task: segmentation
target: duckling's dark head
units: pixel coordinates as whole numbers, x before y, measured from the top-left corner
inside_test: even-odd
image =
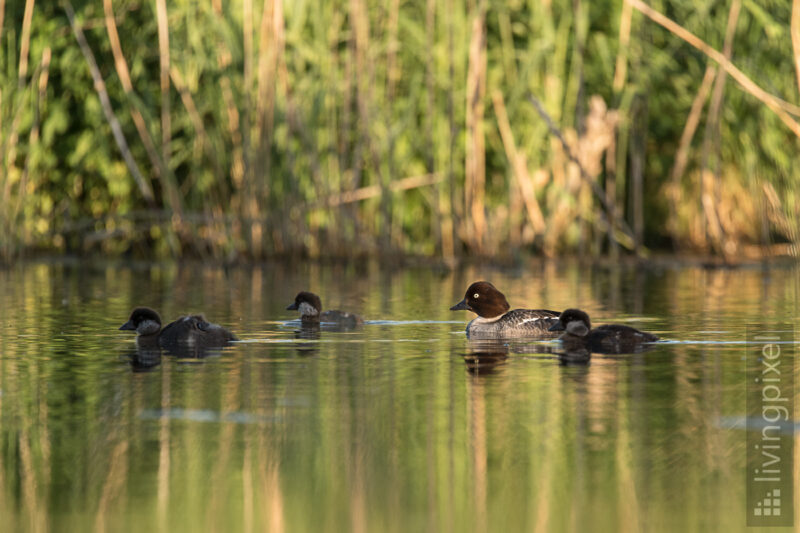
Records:
[[[559,317],[559,321],[552,325],[549,329],[551,331],[562,331],[566,330],[567,333],[577,336],[582,337],[586,336],[589,332],[591,328],[591,323],[588,314],[580,309],[571,308],[562,312]]]
[[[119,328],[119,330],[128,330],[135,331],[140,335],[150,335],[158,333],[161,328],[161,322],[160,317],[157,312],[152,309],[145,307],[138,307],[133,310],[128,321]]]
[[[297,293],[294,303],[287,306],[286,310],[298,310],[303,318],[313,318],[318,317],[322,309],[321,300],[316,294],[305,291]]]
[[[463,300],[449,309],[452,310],[469,310],[474,312],[484,318],[493,318],[502,315],[511,308],[504,295],[490,283],[485,281],[479,281],[470,285],[466,292]]]

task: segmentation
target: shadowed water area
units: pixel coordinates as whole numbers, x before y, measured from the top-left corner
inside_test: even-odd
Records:
[[[0,525],[2,531],[561,531],[566,530],[729,531],[745,529],[745,329],[748,324],[796,324],[798,272],[793,267],[709,269],[685,266],[586,267],[545,264],[515,270],[414,268],[388,271],[375,264],[343,267],[303,265],[224,269],[201,266],[33,263],[0,270]],[[588,365],[563,365],[556,354],[558,342],[473,343],[463,333],[473,313],[449,311],[472,281],[488,279],[506,294],[513,308],[586,309],[595,324],[622,323],[648,330],[667,340],[640,354],[593,357]],[[233,330],[242,341],[206,356],[137,353],[133,334],[117,329],[138,304],[156,308],[165,322],[195,311]],[[360,313],[368,322],[357,331],[302,330],[296,312],[285,310],[300,289],[319,293],[324,307]]]

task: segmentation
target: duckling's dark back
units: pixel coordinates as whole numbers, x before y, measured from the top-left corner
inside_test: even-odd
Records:
[[[657,336],[628,326],[616,324],[600,326],[591,330],[586,339],[592,351],[610,353],[623,353],[630,352],[634,353],[645,349],[644,343],[654,342],[658,340]]]
[[[224,327],[208,322],[203,315],[189,315],[180,318],[164,327],[161,332],[159,339],[161,346],[167,348],[183,345],[202,347],[224,347],[228,342],[238,340],[234,334]]]
[[[354,328],[363,325],[364,322],[362,318],[352,313],[335,310],[324,311],[320,316],[320,321],[324,323],[333,323],[342,328]]]

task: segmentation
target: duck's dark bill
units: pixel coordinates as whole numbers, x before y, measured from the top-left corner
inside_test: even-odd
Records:
[[[134,330],[136,329],[133,325],[131,321],[126,322],[126,323],[119,327],[119,330]]]
[[[560,320],[551,325],[548,329],[548,331],[564,331],[565,329]]]
[[[286,310],[297,310],[298,308],[298,306],[296,302],[293,303],[286,307]]]
[[[466,302],[466,300],[464,299],[450,308],[451,311],[460,310],[471,310],[471,309]]]

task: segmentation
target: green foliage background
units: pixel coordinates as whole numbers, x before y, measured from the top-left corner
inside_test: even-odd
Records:
[[[689,150],[687,169],[677,177],[681,195],[671,211],[668,183],[683,130],[706,69],[713,61],[633,9],[628,46],[620,43],[623,1],[548,0],[464,3],[453,0],[378,3],[359,0],[324,2],[168,2],[169,61],[183,82],[169,81],[169,139],[163,146],[157,1],[104,1],[111,6],[134,90],[127,94],[121,85],[101,2],[75,2],[76,21],[93,52],[134,159],[156,196],[148,203],[130,174],[105,116],[87,64],[65,14],[65,3],[35,2],[32,12],[28,71],[20,72],[27,1],[5,2],[0,43],[0,144],[3,171],[0,181],[0,255],[8,260],[27,250],[168,256],[196,255],[226,258],[284,255],[332,256],[394,252],[418,255],[603,253],[616,251],[601,224],[602,207],[569,163],[527,95],[536,97],[580,157],[578,138],[585,134],[590,98],[598,94],[619,119],[613,133],[616,145],[592,179],[612,195],[620,214],[641,238],[626,246],[639,249],[671,247],[728,254],[794,252],[798,214],[798,139],[773,112],[728,77],[717,121],[709,120],[707,100]],[[795,104],[799,101],[789,25],[790,1],[742,1],[733,42],[732,62],[769,93]],[[675,0],[648,4],[719,50],[723,48],[730,3]],[[516,146],[530,172],[545,176],[534,190],[547,226],[537,231],[526,216],[493,105],[494,95],[502,95]],[[471,146],[468,113],[483,105],[485,183],[475,182],[466,164]],[[131,109],[139,110],[168,172],[160,177],[133,121]],[[714,192],[706,205],[700,200],[702,169],[710,171]],[[468,75],[476,67],[485,90],[469,100]],[[336,204],[342,194],[371,187],[369,198]],[[483,236],[476,238],[474,204],[487,217]],[[618,56],[627,68],[624,84],[614,87]],[[485,46],[486,68],[470,50],[471,42]],[[709,229],[709,204],[720,222],[721,236]],[[638,157],[644,162],[640,177],[635,177],[631,162]],[[478,200],[468,192],[474,182],[486,197]],[[169,199],[169,187],[175,187],[177,202]]]

